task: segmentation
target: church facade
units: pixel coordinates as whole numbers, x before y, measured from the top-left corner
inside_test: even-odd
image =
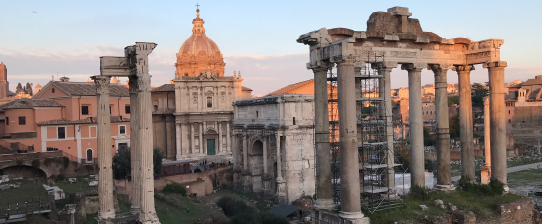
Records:
[[[175,78],[170,83],[159,87],[152,91],[153,95],[152,99],[154,108],[153,121],[156,130],[154,133],[155,147],[165,151],[166,158],[171,160],[190,159],[199,159],[206,156],[217,155],[231,158],[232,154],[231,139],[231,123],[233,119],[233,101],[251,97],[252,90],[242,86],[241,73],[234,72],[234,76],[224,76],[224,70],[225,64],[220,50],[214,41],[207,37],[203,26],[204,22],[199,16],[199,10],[197,10],[197,17],[193,21],[192,35],[183,43],[177,55]]]

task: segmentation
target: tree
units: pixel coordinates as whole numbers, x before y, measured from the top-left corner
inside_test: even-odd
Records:
[[[130,151],[131,150],[122,148],[117,151],[117,152],[113,158],[113,162],[112,166],[113,174],[114,178],[118,180],[127,178],[131,173],[131,158]]]
[[[483,98],[487,96],[488,96],[488,89],[484,86],[478,83],[474,83],[471,90],[472,92],[472,106],[475,107],[483,107]]]
[[[154,175],[160,175],[162,172],[162,165],[163,155],[158,147],[153,150],[153,159],[154,171]]]
[[[448,105],[449,107],[455,104],[458,104],[459,106],[459,96],[448,96]]]
[[[423,128],[424,142],[424,146],[435,146],[436,142],[436,140],[430,135],[428,127],[424,126]]]
[[[449,128],[450,138],[453,139],[458,139],[460,135],[459,132],[460,132],[459,127],[459,117],[458,115],[454,115],[449,118]]]
[[[130,148],[126,149],[119,149],[113,158],[113,162],[112,166],[113,174],[114,178],[119,180],[124,179],[131,176],[131,159]],[[162,164],[163,156],[159,149],[153,149],[153,157],[154,175],[159,175],[162,171]]]

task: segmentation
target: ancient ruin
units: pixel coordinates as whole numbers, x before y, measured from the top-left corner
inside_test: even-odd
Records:
[[[360,159],[358,152],[360,145],[364,144],[359,135],[357,123],[361,123],[360,117],[356,117],[356,106],[363,103],[356,96],[356,79],[363,79],[358,69],[371,62],[380,69],[384,79],[380,88],[384,88],[383,105],[388,105],[391,99],[385,96],[389,93],[389,74],[393,68],[400,68],[408,72],[409,88],[410,150],[411,186],[425,186],[424,169],[423,129],[421,87],[421,69],[432,70],[435,76],[435,85],[437,124],[437,152],[438,172],[437,187],[446,191],[451,188],[449,145],[449,131],[447,115],[446,75],[448,70],[452,69],[456,71],[459,77],[461,144],[463,165],[462,176],[474,180],[474,158],[472,144],[472,109],[470,85],[470,72],[475,64],[481,64],[488,69],[490,84],[490,102],[491,178],[506,184],[506,127],[504,111],[504,69],[507,63],[500,60],[500,46],[505,42],[501,39],[491,39],[476,41],[465,38],[445,39],[433,33],[423,31],[418,19],[408,18],[412,15],[406,7],[394,7],[385,12],[373,12],[367,22],[367,31],[356,31],[345,28],[328,29],[324,28],[301,35],[297,41],[310,46],[310,61],[306,67],[313,70],[315,79],[316,153],[317,170],[323,173],[317,175],[317,209],[314,223],[345,223],[344,219],[352,223],[365,223],[367,220],[361,212],[359,167]],[[329,128],[326,119],[328,99],[326,91],[326,73],[337,65],[337,77],[340,143],[341,211],[337,219],[329,219],[336,216],[322,209],[328,208],[332,199],[330,180],[326,170],[330,170],[329,163]],[[381,58],[375,61],[374,57]]]
[[[101,223],[106,223],[116,218],[113,206],[113,198],[112,157],[110,150],[111,141],[110,132],[109,89],[110,78],[114,76],[123,76],[129,78],[129,84],[131,103],[130,135],[131,149],[133,193],[130,197],[132,206],[131,213],[138,216],[138,222],[153,224],[160,223],[155,211],[154,200],[153,150],[152,127],[152,113],[150,87],[150,78],[148,64],[148,56],[157,45],[153,43],[137,42],[135,45],[125,47],[125,57],[100,57],[100,64],[101,75],[92,77],[96,84],[98,104],[98,165],[100,169],[99,176],[99,202],[100,206],[97,221]]]

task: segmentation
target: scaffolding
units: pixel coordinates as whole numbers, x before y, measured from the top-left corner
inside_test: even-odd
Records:
[[[356,66],[355,80],[356,88],[356,103],[358,131],[358,147],[360,170],[360,183],[361,193],[360,198],[363,208],[372,213],[381,210],[396,208],[405,205],[400,195],[404,194],[405,174],[407,172],[399,162],[404,160],[398,150],[404,144],[403,131],[404,127],[400,121],[395,122],[390,118],[386,120],[386,115],[391,116],[391,111],[386,111],[385,100],[391,101],[391,99],[386,99],[384,94],[379,94],[380,88],[384,83],[382,74],[378,74],[378,70],[374,63],[384,61],[383,57],[375,56],[372,60],[367,59],[367,63]],[[330,127],[330,142],[333,199],[336,203],[340,203],[340,157],[339,134],[337,86],[337,77],[331,68],[328,73],[328,100]],[[393,132],[392,139],[387,139],[387,131]]]
[[[375,55],[373,59],[368,58],[366,63],[363,63],[359,72],[356,71],[356,85],[357,97],[356,102],[357,110],[359,151],[361,199],[363,207],[371,213],[378,211],[401,207],[405,205],[400,195],[404,195],[405,189],[405,181],[404,174],[406,171],[399,161],[402,161],[401,154],[396,153],[403,143],[394,133],[397,129],[401,134],[403,127],[399,122],[393,122],[392,113],[386,106],[386,101],[391,103],[391,99],[386,98],[384,76],[379,71],[377,62],[383,62],[385,58]]]

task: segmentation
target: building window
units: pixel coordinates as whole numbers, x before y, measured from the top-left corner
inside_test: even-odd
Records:
[[[153,106],[154,111],[157,111],[158,110],[158,106],[156,105]]]
[[[122,149],[127,150],[128,150],[128,144],[126,143],[119,143],[117,149],[117,153],[118,151],[119,150],[124,150]]]
[[[65,139],[65,127],[58,127],[57,130],[57,138],[60,139]]]
[[[89,115],[89,106],[82,106],[81,109],[81,114],[84,115]]]
[[[125,114],[130,114],[130,105],[125,105]]]
[[[111,115],[112,113],[112,106],[109,106],[109,111]]]
[[[509,115],[511,113],[509,109],[508,113],[509,111]]]
[[[93,150],[91,149],[87,149],[86,153],[87,161],[88,162],[92,162],[93,160]]]
[[[25,116],[21,116],[17,118],[19,118],[19,125],[26,125],[26,117]]]
[[[55,93],[55,88],[52,88],[52,93]]]
[[[212,97],[207,97],[207,108],[211,108],[212,106]]]
[[[296,121],[294,116],[293,119],[293,125],[296,125]]]
[[[120,125],[119,128],[119,134],[126,134],[126,126],[124,125]]]
[[[6,125],[9,125],[9,117],[7,117],[5,118],[6,122]]]
[[[256,117],[260,116],[259,115],[259,111],[256,111]]]

